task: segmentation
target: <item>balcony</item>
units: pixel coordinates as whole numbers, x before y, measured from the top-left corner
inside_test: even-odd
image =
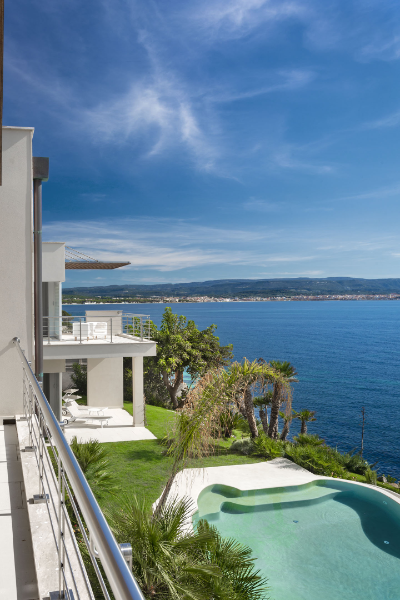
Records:
[[[114,315],[110,316],[88,314],[84,315],[62,316],[55,316],[47,315],[43,317],[43,333],[44,359],[65,358],[80,358],[112,356],[154,356],[156,345],[151,339],[151,323],[149,315],[125,313],[116,310]]]

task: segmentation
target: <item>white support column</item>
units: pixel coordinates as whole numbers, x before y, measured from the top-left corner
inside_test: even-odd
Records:
[[[137,427],[144,427],[145,415],[144,410],[144,400],[143,377],[143,356],[132,357],[132,377],[133,399],[133,425]]]
[[[117,357],[115,358],[105,358],[101,359],[95,358],[87,358],[87,405],[99,407],[104,406],[115,408],[123,408],[123,357]]]

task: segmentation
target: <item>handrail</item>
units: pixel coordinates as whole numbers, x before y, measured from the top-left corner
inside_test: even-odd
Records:
[[[36,395],[39,406],[45,418],[46,424],[68,477],[89,531],[94,543],[112,590],[117,600],[144,600],[143,595],[126,562],[105,518],[66,439],[54,414],[51,409],[21,348],[19,338],[15,337],[12,341],[17,349],[25,369],[30,376],[30,383]]]

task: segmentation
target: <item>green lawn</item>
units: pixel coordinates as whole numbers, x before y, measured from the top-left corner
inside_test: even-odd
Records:
[[[165,447],[158,441],[165,436],[175,417],[175,413],[156,406],[146,406],[147,427],[159,440],[136,441],[111,443],[105,444],[109,451],[110,467],[119,484],[120,493],[134,494],[145,499],[146,504],[149,508],[155,500],[159,497],[170,473],[171,462],[169,458],[165,456]],[[248,457],[229,452],[222,444],[218,455],[199,460],[190,461],[189,467],[228,466],[226,465],[255,463],[263,460],[252,457]],[[132,415],[132,403],[125,403],[124,407]]]

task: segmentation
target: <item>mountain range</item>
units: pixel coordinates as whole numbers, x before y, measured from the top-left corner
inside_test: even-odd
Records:
[[[200,282],[160,284],[149,285],[135,284],[65,288],[63,292],[64,296],[85,297],[111,297],[126,298],[138,296],[144,297],[161,296],[169,296],[188,297],[192,296],[233,297],[261,296],[265,297],[332,294],[381,294],[400,293],[400,278],[384,279],[366,279],[346,277],[329,277],[327,278],[314,278],[262,279],[257,280],[249,279],[238,279],[216,280]]]

